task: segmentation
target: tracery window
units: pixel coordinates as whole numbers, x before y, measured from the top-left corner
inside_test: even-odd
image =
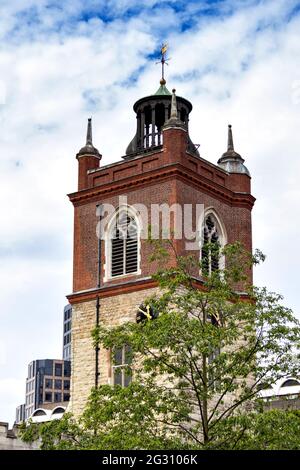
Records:
[[[202,273],[206,275],[211,275],[212,273],[221,269],[221,248],[224,246],[225,242],[223,233],[219,223],[213,213],[209,213],[205,216],[204,220],[202,236],[201,253],[202,269]]]

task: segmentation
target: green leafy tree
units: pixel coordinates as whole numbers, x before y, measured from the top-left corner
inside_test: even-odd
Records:
[[[22,424],[21,429],[21,438],[27,442],[40,441],[40,449],[45,450],[72,450],[155,449],[177,449],[182,448],[182,442],[174,436],[168,436],[164,429],[154,418],[155,413],[164,412],[167,404],[157,405],[154,390],[146,389],[136,382],[132,382],[129,387],[114,386],[105,385],[92,390],[88,402],[80,419],[76,421],[70,413],[65,414],[62,419],[44,423],[38,423]]]
[[[228,433],[231,437],[231,443],[230,448],[237,450],[300,450],[300,410],[278,410],[274,409],[272,410],[258,413],[254,412],[231,417],[223,421],[219,427],[218,444],[219,449],[228,449]]]
[[[221,254],[226,258],[226,267],[221,271],[215,269],[207,275],[207,258],[199,263],[193,256],[179,257],[171,241],[166,248],[155,242],[155,258],[165,264],[171,249],[176,253],[176,263],[173,268],[159,270],[154,277],[160,288],[159,294],[148,299],[144,306],[138,323],[129,322],[114,328],[97,327],[92,334],[95,345],[114,351],[124,345],[130,348],[133,360],[126,373],[132,373],[132,382],[127,388],[102,386],[92,392],[88,405],[78,424],[69,415],[60,422],[25,431],[24,436],[31,438],[30,434],[38,433],[45,448],[75,448],[121,449],[198,448],[222,449],[239,448],[279,448],[278,439],[271,439],[272,420],[286,423],[295,420],[294,426],[299,428],[299,415],[279,413],[258,413],[258,392],[263,385],[272,384],[282,377],[298,373],[297,365],[293,359],[299,348],[300,328],[290,309],[281,305],[282,296],[247,284],[249,269],[265,258],[259,251],[253,256],[245,252],[239,243],[226,247]],[[220,247],[208,245],[206,253],[213,259],[215,249],[220,254]],[[204,274],[201,282],[195,278],[200,268]],[[293,439],[286,448],[296,448]],[[260,424],[266,431],[259,432]]]

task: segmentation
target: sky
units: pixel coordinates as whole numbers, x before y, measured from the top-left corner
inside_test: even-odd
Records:
[[[253,212],[253,245],[267,255],[265,264],[255,269],[255,283],[283,295],[285,305],[293,309],[296,316],[300,317],[299,279],[300,195],[300,2],[293,0],[189,0],[11,0],[0,0],[0,286],[0,421],[14,422],[15,407],[24,401],[27,366],[31,360],[39,358],[60,358],[62,354],[62,311],[72,287],[72,263],[73,209],[66,195],[77,189],[77,162],[74,156],[85,143],[87,118],[93,116],[93,143],[103,155],[102,165],[119,160],[135,132],[135,117],[132,107],[136,100],[155,92],[159,86],[160,68],[156,63],[161,42],[168,42],[171,60],[166,70],[167,86],[194,103],[190,119],[190,134],[193,141],[200,144],[200,155],[215,164],[226,148],[227,125],[232,123],[235,148],[243,157],[252,175],[252,192],[257,199]]]

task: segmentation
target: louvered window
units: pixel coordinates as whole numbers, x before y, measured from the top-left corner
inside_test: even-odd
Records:
[[[136,220],[133,216],[129,215],[127,211],[124,210],[119,212],[116,216],[112,233],[111,246],[111,275],[112,277],[138,272],[138,230]]]
[[[205,220],[203,231],[203,242],[201,250],[202,272],[207,275],[210,275],[211,273],[219,270],[220,254],[220,237],[218,229],[217,224],[212,215],[208,215]]]

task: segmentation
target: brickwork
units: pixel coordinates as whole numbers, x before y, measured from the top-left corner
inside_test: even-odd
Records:
[[[92,201],[75,208],[74,243],[74,262],[73,291],[76,292],[94,288],[97,284],[98,241],[96,234],[96,228],[98,220],[96,216],[96,206],[97,202]],[[116,196],[102,198],[101,203],[111,204],[117,209],[120,195],[125,194],[129,205],[141,203],[145,204],[150,213],[151,204],[160,204],[164,202],[174,203],[176,199],[176,180],[170,180],[163,182],[149,185],[136,189],[133,188],[125,193],[121,193]],[[147,241],[141,240],[141,276],[135,276],[135,279],[149,276],[156,271],[157,266],[149,263],[149,257],[151,253],[151,247]],[[105,246],[103,242],[102,247],[101,263],[104,268],[106,264],[105,253]],[[105,285],[112,285],[120,282],[120,280],[111,280]],[[103,268],[101,277],[102,283],[106,272]],[[133,279],[130,275],[122,281]]]

